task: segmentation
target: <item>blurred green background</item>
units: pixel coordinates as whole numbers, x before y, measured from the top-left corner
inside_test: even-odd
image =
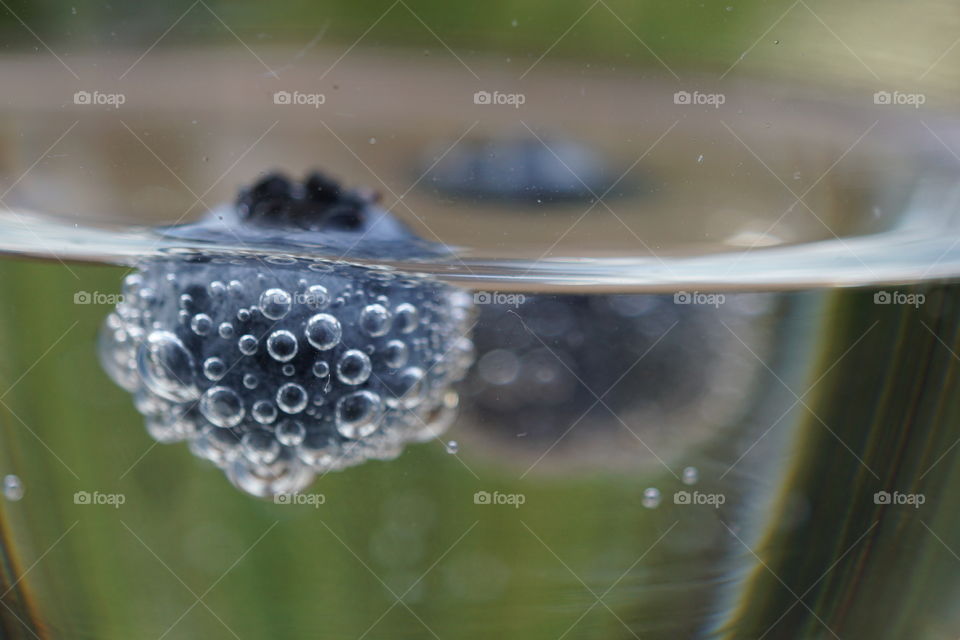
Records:
[[[737,67],[779,76],[854,82],[922,83],[931,90],[957,78],[954,46],[960,24],[960,5],[942,0],[926,0],[910,3],[895,0],[799,1],[598,0],[594,1],[497,0],[476,4],[426,0],[359,2],[348,1],[263,3],[220,0],[175,3],[19,1],[9,1],[0,13],[0,45],[8,51],[35,50],[41,38],[66,59],[83,52],[146,48],[163,36],[161,47],[204,45],[237,46],[236,36],[255,51],[272,46],[303,47],[320,35],[323,46],[346,47],[363,36],[363,47],[412,47],[425,55],[446,54],[436,36],[460,55],[490,54],[517,62],[534,61],[549,48],[551,59],[572,61],[586,74],[599,64],[606,68],[647,67],[664,71],[651,51],[669,66],[721,74],[743,58]]]

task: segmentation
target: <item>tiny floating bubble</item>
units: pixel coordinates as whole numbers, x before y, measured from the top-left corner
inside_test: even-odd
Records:
[[[3,488],[4,496],[11,501],[19,501],[24,496],[24,488],[21,480],[16,474],[9,474],[4,477]]]
[[[642,501],[643,506],[649,509],[653,509],[658,507],[661,501],[661,492],[656,488],[651,487],[644,490]]]
[[[446,451],[450,454],[454,454],[458,453],[459,449],[459,445],[457,441],[453,440],[447,442],[445,446],[446,446]]]
[[[683,469],[681,478],[683,483],[687,485],[693,485],[698,481],[699,473],[697,467],[689,466]]]

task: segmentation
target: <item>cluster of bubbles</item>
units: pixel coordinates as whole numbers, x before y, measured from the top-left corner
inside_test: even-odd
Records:
[[[659,489],[655,487],[648,487],[642,492],[641,504],[648,509],[654,509],[660,506],[662,499],[662,495]],[[690,486],[695,485],[699,479],[699,470],[693,466],[687,466],[682,471],[681,480],[683,484]]]
[[[136,408],[145,416],[148,432],[159,442],[187,441],[193,453],[220,466],[235,485],[252,494],[264,496],[300,491],[319,474],[372,460],[397,457],[407,442],[435,439],[453,420],[459,399],[450,386],[463,377],[473,360],[473,343],[466,337],[472,312],[472,300],[464,291],[433,281],[385,270],[291,257],[197,256],[149,262],[124,280],[122,301],[106,319],[101,333],[100,357],[106,371],[120,385],[134,394]]]

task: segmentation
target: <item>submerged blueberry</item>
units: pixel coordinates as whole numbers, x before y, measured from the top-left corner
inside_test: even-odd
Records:
[[[397,457],[407,442],[434,438],[449,424],[457,399],[450,386],[464,376],[472,360],[473,344],[467,336],[473,306],[467,292],[436,281],[387,270],[304,256],[303,244],[325,243],[329,233],[350,236],[360,252],[370,250],[365,235],[375,233],[365,209],[371,203],[314,174],[298,186],[279,176],[268,177],[243,194],[234,210],[235,231],[264,241],[253,248],[291,244],[297,255],[196,252],[146,262],[124,281],[124,298],[106,320],[101,333],[100,356],[106,371],[116,382],[134,394],[151,436],[162,442],[188,441],[192,452],[222,468],[237,487],[260,496],[300,491],[318,474],[367,461]],[[419,256],[422,244],[390,218],[375,242],[389,242],[392,255]],[[164,232],[213,241],[223,229],[210,220]]]

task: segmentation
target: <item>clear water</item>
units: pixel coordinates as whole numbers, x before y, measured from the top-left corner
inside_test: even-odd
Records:
[[[1,623],[5,637],[174,638],[178,637],[519,638],[949,638],[959,630],[957,559],[958,331],[960,316],[956,175],[939,144],[919,142],[914,130],[892,116],[862,150],[849,147],[871,126],[872,114],[821,105],[806,110],[766,98],[749,114],[733,110],[726,125],[710,113],[692,113],[679,140],[641,162],[632,190],[613,188],[608,212],[593,195],[584,202],[511,202],[451,192],[427,177],[396,210],[424,236],[458,249],[447,260],[358,262],[472,292],[474,364],[443,398],[450,411],[422,443],[404,442],[393,460],[359,459],[351,468],[322,470],[300,492],[263,500],[240,490],[185,443],[157,444],[130,394],[113,383],[97,361],[95,337],[116,304],[125,277],[146,259],[175,258],[187,250],[281,258],[250,246],[193,246],[157,235],[149,225],[178,221],[169,198],[126,176],[86,188],[94,195],[74,201],[39,184],[73,184],[76,167],[45,164],[0,218],[0,294],[7,304],[0,314],[3,516]],[[611,165],[597,183],[609,186],[671,122],[624,129],[613,113],[607,125],[566,123]],[[436,159],[450,143],[443,135],[382,125],[350,128],[348,143],[388,146],[374,175],[407,176],[410,147]],[[322,127],[293,118],[277,131],[284,158],[298,171],[316,164],[335,170],[352,157],[337,146],[310,157],[307,148]],[[156,118],[150,143],[182,152],[196,142],[163,134],[184,125]],[[743,145],[725,129],[754,128],[756,138]],[[250,157],[252,177],[277,155]],[[591,205],[604,215],[573,225]],[[106,215],[132,204],[143,216]],[[354,184],[377,182],[355,168]],[[91,135],[122,134],[115,123]],[[338,256],[304,252],[305,260]],[[552,124],[543,113],[532,129]]]

